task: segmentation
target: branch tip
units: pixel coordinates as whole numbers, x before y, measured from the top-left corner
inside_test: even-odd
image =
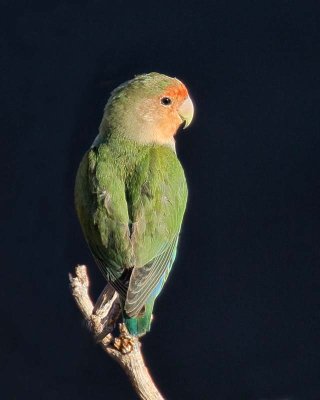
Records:
[[[165,400],[156,387],[145,365],[141,351],[141,344],[138,338],[130,335],[124,323],[119,323],[119,330],[120,334],[118,338],[114,338],[111,332],[117,321],[120,315],[120,307],[118,295],[110,285],[106,286],[99,297],[95,307],[90,298],[88,292],[90,284],[87,272],[87,267],[84,265],[76,265],[74,275],[69,274],[70,287],[73,297],[84,317],[89,323],[89,328],[97,341],[106,353],[119,363],[126,373],[141,400]]]

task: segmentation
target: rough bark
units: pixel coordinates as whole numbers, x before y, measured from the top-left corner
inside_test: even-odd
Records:
[[[141,344],[138,338],[130,336],[124,324],[119,324],[120,337],[114,337],[112,333],[113,332],[120,314],[120,307],[118,295],[110,285],[107,285],[94,305],[89,295],[89,279],[87,273],[87,269],[85,265],[78,265],[75,269],[75,275],[69,274],[71,291],[74,298],[80,310],[96,340],[107,354],[117,361],[126,373],[133,387],[140,399],[145,400],[165,400],[154,383],[145,364],[141,349]]]

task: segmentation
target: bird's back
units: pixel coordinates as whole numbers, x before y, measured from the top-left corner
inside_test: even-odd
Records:
[[[120,294],[128,315],[133,317],[139,314],[141,307],[149,301],[153,302],[159,293],[169,273],[175,257],[177,244],[187,198],[187,185],[182,167],[174,151],[167,146],[151,145],[139,146],[122,142],[120,146],[101,144],[89,150],[83,158],[77,174],[75,190],[75,200],[78,216],[87,242],[101,271]]]

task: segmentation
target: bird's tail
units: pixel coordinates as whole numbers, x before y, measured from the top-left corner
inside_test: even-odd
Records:
[[[137,317],[132,318],[130,317],[123,311],[123,319],[126,326],[130,334],[134,336],[141,336],[145,334],[150,330],[152,318],[152,313],[154,304],[154,300],[150,300],[152,301],[147,302],[144,307],[143,313]]]

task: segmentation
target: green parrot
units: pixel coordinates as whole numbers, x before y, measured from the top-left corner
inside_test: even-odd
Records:
[[[175,259],[180,231],[187,200],[187,185],[183,169],[176,155],[174,137],[179,127],[187,127],[191,122],[194,111],[192,102],[183,83],[177,79],[153,72],[148,74],[138,75],[133,79],[122,84],[113,91],[106,105],[98,134],[91,147],[83,157],[77,173],[75,187],[75,202],[77,214],[87,243],[99,268],[104,276],[119,294],[124,323],[131,335],[141,336],[150,330],[154,301],[161,291]]]

